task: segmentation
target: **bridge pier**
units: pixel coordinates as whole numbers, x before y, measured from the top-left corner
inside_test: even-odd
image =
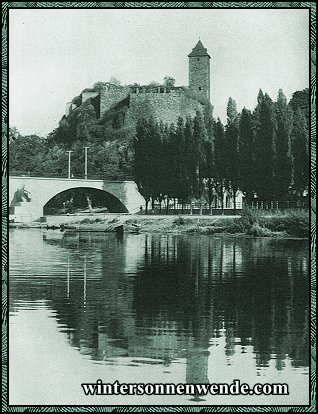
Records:
[[[18,205],[12,207],[11,205],[10,210],[10,216],[14,217],[14,221],[17,222],[25,223],[29,223],[33,221],[38,220],[43,216],[43,207],[34,203],[25,201],[21,201]]]

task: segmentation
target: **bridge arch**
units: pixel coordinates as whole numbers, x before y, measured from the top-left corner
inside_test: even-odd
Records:
[[[119,198],[107,191],[103,189],[98,189],[93,187],[81,186],[75,186],[61,191],[54,195],[49,198],[47,202],[43,206],[43,214],[48,216],[53,209],[48,206],[51,204],[58,205],[57,209],[62,211],[63,207],[63,203],[67,203],[71,198],[78,197],[76,201],[82,204],[78,207],[88,208],[88,204],[87,199],[85,201],[85,197],[88,196],[92,202],[92,208],[96,207],[96,196],[99,192],[100,197],[99,198],[104,205],[98,205],[98,207],[106,207],[110,213],[128,213],[128,209]],[[77,200],[80,198],[82,200]]]
[[[135,182],[133,181],[116,181],[102,180],[80,179],[52,178],[43,177],[17,176],[9,176],[9,197],[10,215],[14,215],[16,221],[27,222],[39,219],[43,215],[43,208],[52,198],[58,194],[71,189],[82,188],[101,190],[108,194],[108,202],[113,211],[135,213],[139,211],[140,206],[144,206],[145,201],[139,192]],[[24,188],[24,193],[28,193],[28,197],[18,200],[15,196],[17,190]]]

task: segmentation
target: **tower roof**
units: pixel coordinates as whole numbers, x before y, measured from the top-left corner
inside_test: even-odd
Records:
[[[207,51],[207,50],[203,45],[201,41],[202,40],[199,40],[195,47],[194,47],[192,51],[188,56],[189,57],[195,57],[208,56],[210,59],[210,56]]]

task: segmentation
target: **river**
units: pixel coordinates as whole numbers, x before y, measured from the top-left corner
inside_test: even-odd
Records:
[[[14,229],[9,231],[9,404],[34,405],[204,405],[286,405],[307,404],[309,397],[309,286],[308,280],[309,252],[307,241],[260,238],[145,234],[135,235],[124,235],[89,233],[63,233],[59,231],[32,229]],[[288,383],[289,395],[279,396],[155,395],[103,395],[85,396],[81,383],[95,383],[99,378],[105,383],[183,383],[195,384],[230,383],[236,378],[251,385],[258,383]]]

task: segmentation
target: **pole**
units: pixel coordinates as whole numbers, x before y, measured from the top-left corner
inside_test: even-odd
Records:
[[[71,150],[67,151],[68,153],[68,179],[72,178],[71,177],[71,153],[74,151],[69,151]]]
[[[89,147],[84,147],[85,151],[85,179],[87,179],[87,151]]]

